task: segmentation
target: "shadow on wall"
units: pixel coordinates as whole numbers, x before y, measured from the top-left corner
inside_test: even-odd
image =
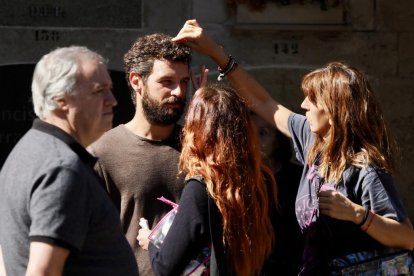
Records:
[[[35,64],[20,64],[16,65],[8,65],[0,66],[0,78],[2,99],[0,102],[0,168],[13,147],[22,136],[31,127],[32,121],[37,117],[34,113],[31,98],[31,82]],[[134,107],[131,100],[128,86],[127,86],[123,72],[109,70],[112,78],[114,87],[113,91],[118,103],[114,110],[114,126],[127,122],[134,116]]]

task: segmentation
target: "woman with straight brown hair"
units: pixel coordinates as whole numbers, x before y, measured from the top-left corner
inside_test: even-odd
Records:
[[[270,209],[276,196],[274,179],[269,169],[263,165],[261,156],[257,143],[255,130],[249,110],[243,101],[230,86],[211,84],[199,89],[195,94],[189,106],[182,135],[182,150],[179,166],[187,181],[180,200],[177,214],[163,243],[159,249],[150,243],[149,248],[153,269],[156,275],[180,275],[190,260],[194,258],[206,242],[212,244],[220,275],[259,275],[266,257],[270,254],[274,239],[273,229],[269,216]],[[141,246],[148,247],[148,230],[140,230],[138,238]],[[212,209],[218,212],[209,216],[208,203],[209,196],[213,202]],[[211,235],[210,231],[217,231],[219,235]],[[202,181],[195,180],[194,177],[201,177]],[[272,185],[266,184],[269,178]]]
[[[196,20],[188,20],[173,41],[186,43],[193,49],[212,58],[219,65],[220,78],[226,77],[235,88],[236,92],[245,99],[252,110],[287,136],[292,138],[297,158],[304,166],[295,205],[297,219],[305,238],[305,244],[300,275],[327,275],[342,271],[361,270],[350,275],[376,275],[380,273],[387,275],[406,275],[412,272],[412,251],[414,247],[414,230],[407,213],[396,190],[392,176],[394,172],[394,146],[388,132],[379,106],[365,76],[357,69],[342,62],[333,62],[306,75],[301,83],[305,98],[301,105],[307,116],[294,113],[273,99],[267,91],[229,55],[208,36]],[[391,253],[399,260],[378,265],[375,260],[386,258]],[[366,260],[371,260],[372,268],[366,265]]]

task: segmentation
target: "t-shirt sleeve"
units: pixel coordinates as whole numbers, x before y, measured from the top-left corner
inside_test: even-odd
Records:
[[[295,113],[291,113],[288,119],[288,126],[290,134],[291,134],[296,157],[300,163],[305,164],[306,160],[307,153],[310,143],[313,138],[312,134],[310,130],[309,124],[305,116]]]
[[[177,214],[159,250],[150,243],[149,250],[153,269],[156,275],[179,275],[183,272],[185,267],[198,251],[208,232],[208,224],[207,220],[208,208],[208,199],[206,187],[198,181],[190,180],[185,186],[180,200]]]
[[[43,176],[43,178],[38,180],[38,184],[32,191],[29,208],[31,222],[29,236],[31,241],[39,241],[52,244],[74,250],[81,250],[87,232],[88,222],[90,219],[89,196],[90,197],[88,186],[83,177],[71,169],[63,168],[57,168]]]
[[[372,211],[382,216],[400,221],[405,219],[407,215],[399,196],[395,186],[391,175],[383,171],[369,168],[367,173],[361,178],[362,194],[362,205],[369,206]]]

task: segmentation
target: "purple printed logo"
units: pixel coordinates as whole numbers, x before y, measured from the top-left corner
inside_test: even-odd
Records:
[[[318,210],[317,187],[319,187],[320,178],[317,172],[317,168],[314,164],[309,170],[306,176],[307,182],[306,184],[302,186],[299,192],[300,195],[297,199],[296,204],[296,214],[300,227],[303,229],[307,228],[311,223],[315,221],[318,215]]]

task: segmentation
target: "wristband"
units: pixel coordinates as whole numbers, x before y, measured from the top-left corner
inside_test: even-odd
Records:
[[[370,218],[366,227],[362,229],[362,231],[366,232],[370,226],[372,222],[374,217],[374,213],[373,213],[370,211],[369,210]]]
[[[369,210],[368,208],[364,208],[364,215],[362,221],[356,225],[359,227],[363,226],[367,220],[369,215]]]
[[[220,67],[218,67],[219,75],[217,80],[220,81],[224,78],[232,71],[237,67],[237,62],[230,54],[229,56],[229,60],[227,64],[223,69]]]

